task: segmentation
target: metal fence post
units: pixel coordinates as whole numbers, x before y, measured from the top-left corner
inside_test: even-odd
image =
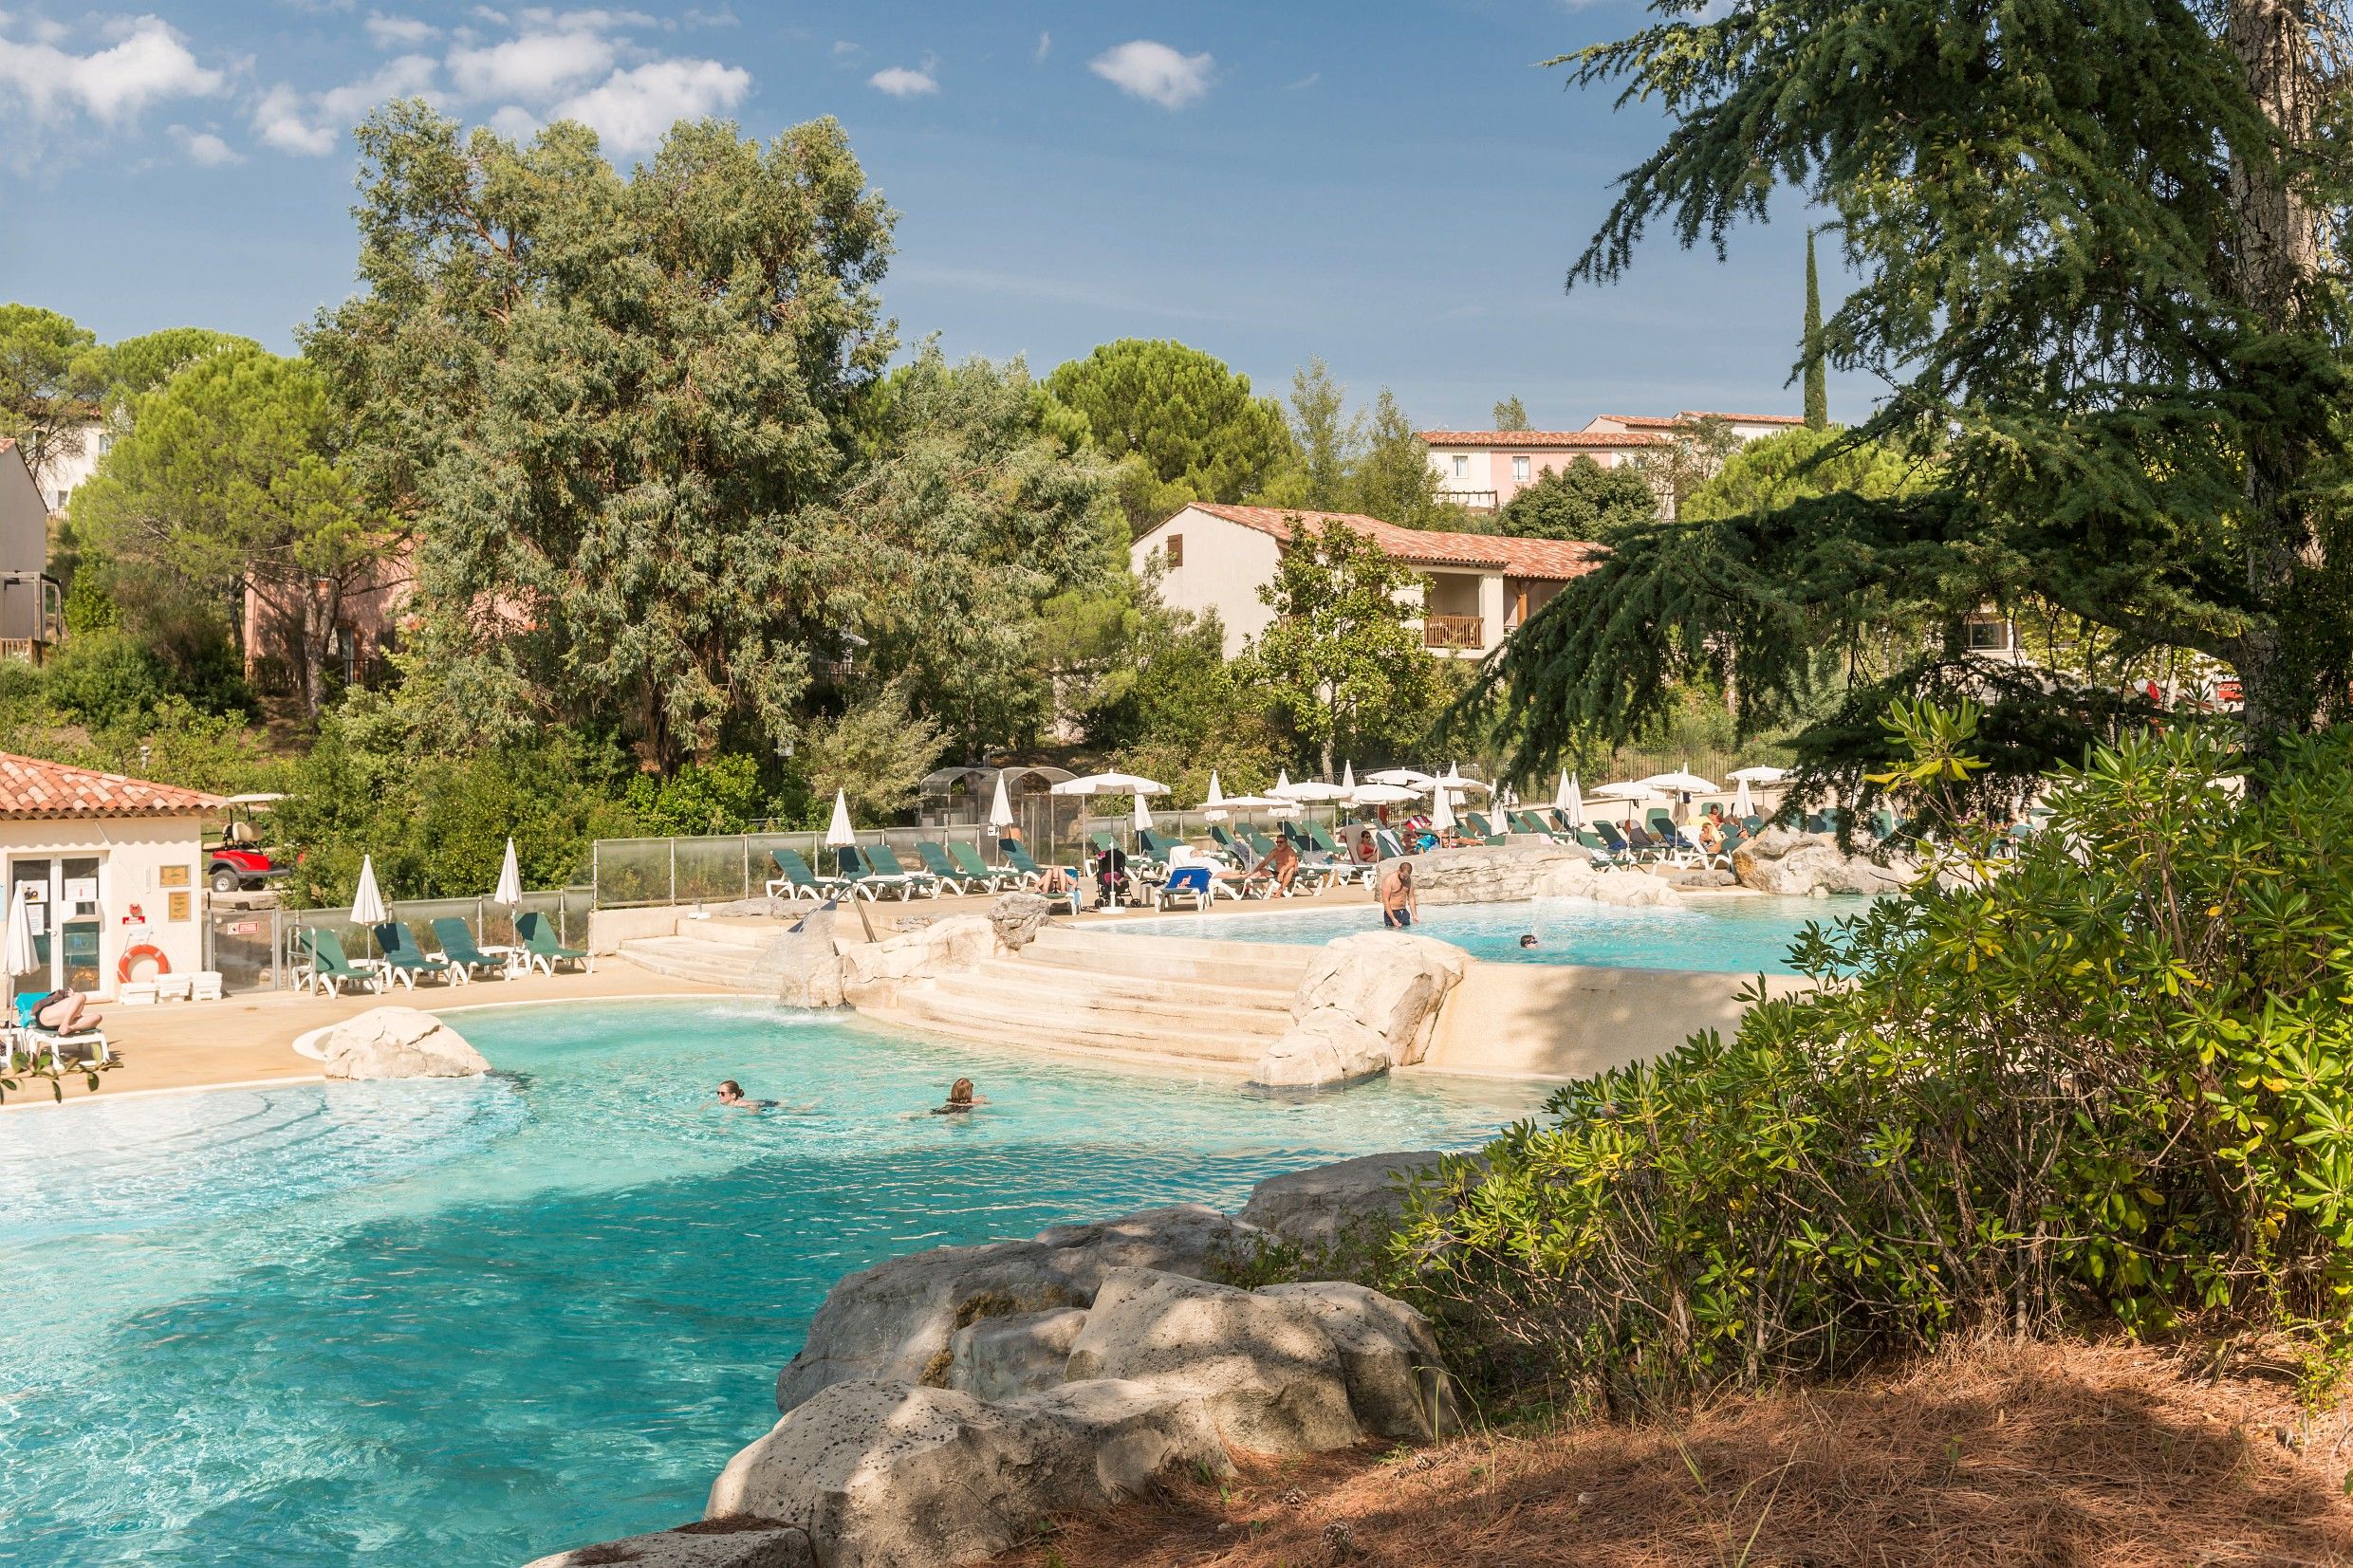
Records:
[[[676,864],[676,841],[674,838],[667,840],[666,847],[668,852],[669,871],[669,904],[675,907],[677,901]]]

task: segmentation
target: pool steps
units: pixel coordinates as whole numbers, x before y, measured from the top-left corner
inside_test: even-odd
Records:
[[[1021,954],[988,960],[970,970],[900,985],[888,1002],[861,1008],[878,1022],[975,1042],[1083,1052],[1110,1059],[1237,1068],[1251,1066],[1289,1025],[1289,1004],[1316,950],[1258,944],[1125,933],[1057,924],[1047,926]],[[621,955],[660,974],[750,990],[752,969],[772,932],[712,922],[690,935],[640,939],[624,944]]]

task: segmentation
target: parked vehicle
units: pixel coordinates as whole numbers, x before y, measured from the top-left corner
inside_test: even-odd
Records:
[[[292,871],[291,865],[277,864],[262,843],[262,834],[256,822],[256,809],[285,798],[273,792],[229,797],[229,816],[218,841],[208,849],[206,880],[213,893],[226,894],[261,889]]]

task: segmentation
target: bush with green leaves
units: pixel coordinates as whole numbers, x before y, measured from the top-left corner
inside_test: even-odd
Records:
[[[1822,989],[1753,1005],[1734,1037],[1696,1036],[1676,1054],[1569,1084],[1487,1151],[1485,1166],[1459,1159],[1417,1188],[1392,1258],[1392,1284],[1436,1315],[1467,1367],[1519,1392],[1621,1408],[1827,1373],[1973,1328],[2031,1333],[2100,1321],[2147,1334],[2196,1316],[2309,1331],[2318,1346],[2343,1341],[2353,1273],[2353,861],[2337,845],[2353,809],[2353,731],[2299,742],[2246,778],[2218,738],[2182,729],[2133,738],[2052,781],[2048,823],[2011,854],[2001,835],[1959,834],[1921,886],[1803,935],[1793,957]]]

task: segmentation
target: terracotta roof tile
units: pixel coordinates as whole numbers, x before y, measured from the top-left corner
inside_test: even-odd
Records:
[[[1370,538],[1395,560],[1420,566],[1499,571],[1508,575],[1550,581],[1567,581],[1594,569],[1607,551],[1602,546],[1585,543],[1406,528],[1364,515],[1213,504],[1195,502],[1187,508],[1223,519],[1288,542],[1294,519],[1320,526],[1335,520]]]
[[[1415,433],[1425,444],[1435,447],[1462,447],[1561,449],[1590,448],[1610,449],[1662,444],[1664,436],[1640,432],[1588,432],[1490,431],[1473,432],[1427,431]]]
[[[88,817],[127,818],[189,815],[224,804],[222,798],[196,791],[0,751],[0,820],[46,820]]]

